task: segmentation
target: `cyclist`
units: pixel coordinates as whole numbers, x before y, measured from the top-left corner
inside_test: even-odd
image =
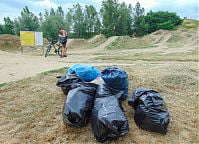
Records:
[[[62,46],[61,59],[63,57],[67,57],[67,46],[66,48],[67,40],[67,33],[63,28],[59,28],[59,32],[60,42]]]

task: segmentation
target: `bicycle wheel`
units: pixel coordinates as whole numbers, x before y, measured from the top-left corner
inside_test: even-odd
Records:
[[[51,45],[47,45],[46,48],[45,57],[47,57],[50,52],[51,48]]]
[[[60,57],[62,53],[62,48],[60,46],[57,51],[57,53]]]

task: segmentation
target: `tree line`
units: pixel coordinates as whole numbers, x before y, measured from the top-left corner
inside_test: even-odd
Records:
[[[131,4],[127,5],[127,4],[123,2],[121,3],[117,0],[103,0],[99,13],[93,5],[87,5],[84,7],[78,3],[72,6],[74,7],[68,9],[66,14],[61,6],[56,9],[52,8],[49,10],[47,10],[43,13],[40,12],[38,16],[31,12],[27,6],[23,8],[21,12],[19,17],[12,21],[9,17],[4,18],[4,24],[0,24],[0,34],[14,34],[19,35],[19,31],[42,31],[45,38],[49,39],[58,36],[58,28],[63,28],[69,33],[69,37],[76,38],[89,38],[97,34],[101,33],[108,37],[116,35],[119,36],[126,35],[130,35],[142,36],[149,33],[153,32],[159,29],[165,29],[170,30],[175,29],[176,26],[181,24],[182,20],[176,13],[160,11],[158,12],[153,12],[151,11],[145,14],[145,9],[141,6],[139,1],[133,8]]]

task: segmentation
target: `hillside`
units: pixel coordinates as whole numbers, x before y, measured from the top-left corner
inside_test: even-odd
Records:
[[[159,30],[155,32],[145,36],[141,37],[137,37],[132,38],[127,36],[120,37],[113,43],[106,48],[109,50],[128,49],[139,49],[152,48],[160,46],[161,47],[170,48],[183,47],[184,50],[182,51],[188,51],[192,49],[197,47],[198,40],[198,36],[196,31],[198,30],[199,22],[199,21],[195,20],[184,20],[184,22],[178,27],[173,31],[163,30]]]

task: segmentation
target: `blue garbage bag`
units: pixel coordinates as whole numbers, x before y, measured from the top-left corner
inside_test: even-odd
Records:
[[[85,64],[76,64],[72,66],[68,69],[67,74],[77,74],[80,78],[82,81],[89,82],[97,78],[100,74],[100,72],[98,68]]]
[[[107,86],[111,88],[115,89],[119,91],[123,91],[123,93],[121,97],[121,100],[125,100],[128,96],[128,77],[127,73],[123,70],[115,67],[110,67],[105,69],[101,72],[101,76]]]

